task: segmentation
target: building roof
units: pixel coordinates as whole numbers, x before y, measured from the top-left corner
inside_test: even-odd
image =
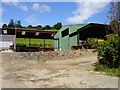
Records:
[[[86,30],[94,26],[98,26],[98,27],[102,26],[103,27],[108,26],[104,24],[92,23],[85,23],[83,24],[76,24],[66,25],[62,26],[62,27],[57,33],[55,36],[56,38],[60,32],[65,30],[65,29],[69,28],[69,35],[73,33],[76,33],[83,30]]]
[[[32,30],[18,29],[2,29],[1,31],[0,29],[0,34],[5,35],[15,35],[16,33],[16,37],[19,38],[35,38],[48,39],[53,39],[54,34],[55,36],[56,31],[40,30]],[[7,30],[7,33],[4,33],[5,30]]]
[[[69,28],[69,34],[70,34],[77,31],[79,29],[89,24],[90,23],[86,23],[82,24],[77,24],[65,25],[61,28],[61,31],[66,30],[64,29]]]

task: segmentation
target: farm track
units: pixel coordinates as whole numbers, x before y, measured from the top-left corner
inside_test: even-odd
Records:
[[[14,58],[10,59],[10,58],[12,54],[8,53],[2,53],[2,87],[5,88],[118,88],[118,78],[116,77],[107,76],[102,73],[93,71],[93,64],[97,61],[97,57],[96,54],[94,54],[82,56],[78,58],[62,60],[50,60],[42,61],[42,62],[38,60],[15,60]]]

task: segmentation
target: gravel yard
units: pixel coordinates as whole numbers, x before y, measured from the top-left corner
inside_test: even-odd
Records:
[[[118,78],[116,77],[106,76],[105,74],[98,72],[93,71],[94,66],[93,65],[96,61],[97,63],[97,55],[90,50],[85,51],[77,50],[79,51],[63,52],[20,52],[0,53],[0,54],[2,57],[2,87],[5,88],[118,88]]]

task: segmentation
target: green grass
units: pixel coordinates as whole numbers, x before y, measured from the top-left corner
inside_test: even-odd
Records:
[[[44,39],[30,39],[30,46],[44,46]],[[29,39],[27,38],[17,38],[16,40],[16,44],[19,45],[23,45],[23,44],[27,46],[29,46]],[[45,39],[45,45],[48,46],[53,47],[54,43],[54,40],[49,39]]]
[[[118,68],[108,68],[107,66],[103,65],[96,65],[95,69],[93,70],[103,72],[107,75],[120,77],[120,67]]]

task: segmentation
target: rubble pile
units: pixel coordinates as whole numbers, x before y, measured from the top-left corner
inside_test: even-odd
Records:
[[[93,52],[90,50],[91,51],[87,50],[88,51],[84,50],[76,50],[76,51],[62,52],[55,51],[43,52],[44,51],[38,52],[15,52],[7,54],[8,55],[10,55],[10,60],[14,60],[12,59],[17,60],[39,60],[43,61],[50,60],[61,60],[65,59],[63,60],[69,59],[78,58],[86,55],[87,53],[87,55],[90,54],[90,56]]]

